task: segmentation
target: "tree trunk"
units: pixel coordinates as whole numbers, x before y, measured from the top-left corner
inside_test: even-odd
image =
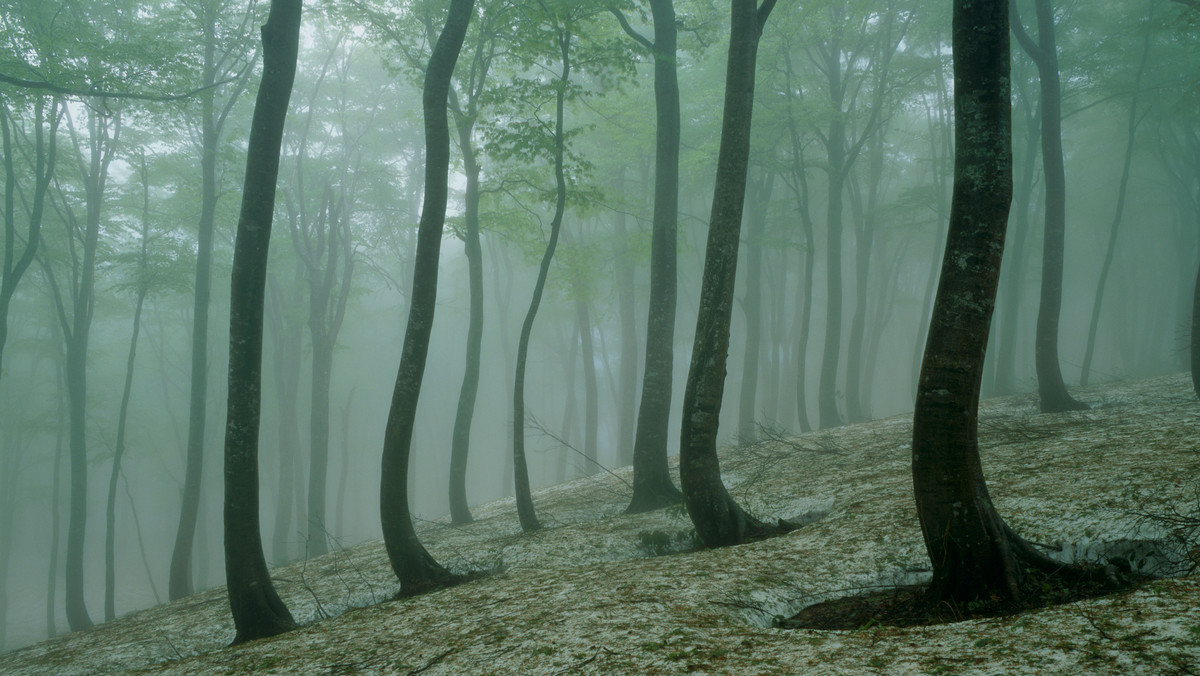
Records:
[[[584,475],[589,476],[596,474],[600,468],[597,459],[598,425],[598,389],[593,340],[593,333],[587,296],[586,283],[580,282],[577,277],[575,302],[578,325],[584,381],[585,406],[584,425],[584,443],[583,448],[585,460]]]
[[[266,307],[266,317],[274,337],[275,346],[272,352],[272,365],[278,409],[277,441],[279,486],[276,496],[272,535],[272,562],[278,567],[293,561],[288,545],[293,537],[292,520],[296,494],[295,467],[297,458],[301,456],[301,441],[299,432],[297,406],[301,360],[302,326],[294,307],[297,303],[294,292],[301,286],[303,269],[297,264],[293,283],[288,291],[282,290],[275,277],[268,279],[268,293],[270,300]]]
[[[428,554],[416,535],[409,507],[408,479],[413,429],[435,311],[439,255],[447,204],[450,136],[447,115],[447,103],[451,78],[463,42],[474,4],[474,0],[452,0],[445,25],[433,48],[425,74],[423,105],[426,146],[426,161],[422,210],[418,229],[410,307],[400,363],[385,431],[381,473],[380,511],[383,536],[390,563],[401,584],[400,595],[410,595],[451,583],[455,579]]]
[[[479,216],[480,189],[479,184],[480,169],[472,140],[474,116],[456,116],[460,147],[463,157],[466,180],[463,242],[467,261],[470,301],[464,375],[459,396],[452,436],[449,478],[449,502],[452,525],[461,525],[472,522],[466,488],[467,461],[470,447],[470,438],[480,379],[484,310],[483,271]]]
[[[633,450],[633,496],[625,512],[631,514],[654,510],[680,501],[682,495],[672,482],[667,457],[674,363],[673,351],[677,297],[677,236],[679,189],[680,106],[676,63],[677,37],[673,0],[649,0],[655,32],[653,47],[656,114],[655,190],[652,223],[649,306],[646,328],[645,362]]]
[[[1068,392],[1061,373],[1058,354],[1059,319],[1061,310],[1065,237],[1065,173],[1061,134],[1061,87],[1056,49],[1054,20],[1049,0],[1036,0],[1038,40],[1035,45],[1026,34],[1013,4],[1012,24],[1014,33],[1025,50],[1038,66],[1041,98],[1041,138],[1046,199],[1045,212],[1041,293],[1035,339],[1035,359],[1041,410],[1046,413],[1086,409],[1087,405],[1075,400]]]
[[[1014,207],[1009,211],[1012,224],[1011,243],[1006,249],[1007,262],[1002,266],[998,299],[999,325],[996,335],[995,386],[998,393],[1007,395],[1017,391],[1016,356],[1020,333],[1018,329],[1023,292],[1023,275],[1027,266],[1027,241],[1030,229],[1029,216],[1030,203],[1033,199],[1035,170],[1040,134],[1040,117],[1027,96],[1019,94],[1026,127],[1024,150],[1020,157],[1021,169],[1019,177],[1014,184]]]
[[[847,356],[846,403],[847,420],[852,423],[869,419],[863,400],[864,382],[864,362],[867,358],[866,351],[866,321],[868,298],[867,290],[870,282],[870,265],[876,231],[877,212],[883,174],[883,138],[884,128],[880,127],[872,134],[868,160],[867,192],[865,209],[858,219],[859,226],[856,230],[855,265],[855,309],[852,317]]]
[[[978,449],[978,403],[989,325],[994,305],[1012,190],[1011,159],[1011,110],[1009,90],[1009,35],[1005,0],[983,3],[955,0],[953,30],[955,89],[955,177],[948,238],[922,367],[913,425],[913,478],[918,514],[934,574],[928,593],[930,601],[965,603],[994,596],[1013,599],[1021,592],[1022,563],[1044,564],[1048,561],[1012,532],[993,508],[983,476]]]
[[[191,594],[194,588],[191,566],[199,507],[207,415],[207,375],[209,309],[211,294],[212,251],[217,201],[216,176],[216,155],[218,150],[219,132],[215,112],[215,91],[212,87],[216,79],[215,55],[215,14],[205,13],[204,28],[206,39],[204,50],[204,83],[207,88],[201,95],[201,199],[197,241],[196,275],[194,284],[190,395],[188,437],[185,455],[184,485],[179,523],[169,572],[168,595],[172,601]]]
[[[1127,140],[1116,204],[1106,249],[1106,253],[1097,285],[1089,326],[1085,351],[1082,364],[1080,382],[1081,386],[1087,386],[1093,357],[1101,307],[1108,275],[1114,259],[1116,241],[1122,220],[1134,149],[1137,127],[1140,121],[1137,114],[1140,100],[1141,84],[1150,49],[1150,34],[1148,30],[1143,38],[1142,52],[1136,72],[1133,91],[1131,98],[1126,132]],[[1152,21],[1154,4],[1151,3],[1147,22]]]
[[[620,326],[619,361],[616,407],[617,411],[616,466],[624,467],[633,464],[636,423],[638,355],[635,303],[635,280],[634,265],[628,245],[628,231],[624,212],[617,212],[614,216],[614,268],[618,307],[617,312]],[[624,167],[618,174],[618,190],[624,190]]]
[[[43,128],[45,121],[44,100],[38,96],[34,103],[34,187],[25,246],[17,258],[15,202],[18,189],[7,104],[0,102],[0,126],[5,174],[3,267],[0,271],[0,378],[3,377],[3,353],[8,334],[8,317],[12,299],[16,291],[18,283],[33,262],[41,239],[41,229],[46,198],[54,170],[57,154],[57,132],[63,110],[57,98],[52,100],[48,136]]]
[[[708,547],[731,545],[768,533],[769,527],[748,514],[733,500],[722,483],[716,444],[728,352],[729,332],[748,164],[757,49],[762,28],[775,2],[767,0],[760,10],[755,0],[732,0],[731,5],[731,26],[721,138],[694,346],[683,402],[680,470],[685,506],[701,540]]]
[[[566,199],[566,180],[564,170],[565,143],[564,136],[564,107],[566,86],[569,82],[571,68],[570,51],[571,33],[559,30],[557,37],[562,69],[558,81],[554,135],[554,162],[556,182],[556,200],[550,235],[539,269],[530,305],[523,324],[518,344],[514,382],[513,415],[513,450],[514,484],[519,521],[524,532],[532,532],[541,528],[533,504],[526,461],[524,428],[525,414],[524,396],[527,358],[531,333],[561,229]]]
[[[837,405],[837,377],[841,352],[842,308],[842,273],[843,195],[845,178],[845,139],[844,124],[839,110],[830,126],[825,145],[828,163],[827,220],[827,294],[824,342],[819,383],[818,403],[819,427],[825,429],[840,426],[844,422]],[[830,91],[839,92],[840,63],[830,61]],[[835,97],[835,103],[840,106],[840,101]]]
[[[762,313],[762,265],[767,208],[773,188],[774,173],[762,175],[751,195],[752,203],[746,240],[746,262],[745,275],[746,291],[741,305],[745,319],[745,337],[739,405],[739,424],[737,438],[739,443],[754,443],[757,439],[757,401],[758,379],[760,367],[763,320]]]
[[[243,195],[235,242],[231,287],[229,376],[224,461],[225,492],[224,513],[225,570],[230,604],[236,630],[235,644],[282,633],[297,626],[270,579],[262,547],[259,518],[258,447],[261,397],[261,354],[266,273],[284,124],[296,69],[302,4],[300,0],[272,0],[268,20],[262,28],[263,72],[251,124]]]
[[[138,270],[137,291],[129,351],[127,356],[126,373],[118,417],[117,431],[108,488],[106,511],[105,557],[105,620],[109,621],[116,618],[115,605],[115,508],[117,483],[121,473],[121,462],[125,447],[126,426],[143,305],[149,289],[147,275],[148,265],[149,215],[149,188],[144,150],[141,156],[140,174],[143,188],[141,246]]]

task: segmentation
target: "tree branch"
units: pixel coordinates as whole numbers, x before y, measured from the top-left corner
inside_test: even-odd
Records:
[[[629,36],[648,50],[653,50],[653,43],[648,39],[633,29],[622,12],[617,7],[610,7],[609,10],[618,20],[622,28]]]
[[[29,80],[0,73],[0,83],[4,83],[25,89],[48,91],[53,93],[70,96],[91,97],[156,101],[175,101],[189,98],[207,90],[216,87],[232,82],[235,78],[228,79],[178,94],[150,94],[134,92],[118,92],[95,89],[83,89],[63,86],[44,81]]]

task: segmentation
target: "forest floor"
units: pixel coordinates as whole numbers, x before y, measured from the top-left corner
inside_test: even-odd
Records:
[[[398,589],[379,540],[273,571],[280,592],[303,627],[286,635],[229,648],[233,630],[223,587],[0,656],[0,674],[139,672],[187,673],[374,673],[427,674],[694,673],[1112,673],[1195,674],[1200,672],[1200,575],[1158,579],[1130,592],[1010,616],[912,628],[876,626],[834,631],[781,629],[776,623],[815,602],[928,578],[928,565],[913,503],[910,472],[911,416],[897,417],[722,451],[724,478],[735,497],[760,517],[802,517],[813,522],[785,536],[722,550],[697,550],[687,515],[678,507],[636,516],[621,515],[630,493],[628,469],[547,488],[534,496],[545,530],[522,535],[511,499],[477,507],[472,525],[425,524],[420,535],[434,556],[455,570],[496,569],[497,573],[448,589],[405,600],[389,600]],[[1077,389],[1077,396],[1095,406],[1087,412],[1040,415],[1033,394],[984,401],[980,429],[984,466],[994,501],[1010,525],[1029,540],[1055,547],[1062,558],[1120,556],[1147,569],[1171,557],[1171,539],[1137,517],[1141,511],[1195,513],[1200,504],[1200,405],[1185,374]]]

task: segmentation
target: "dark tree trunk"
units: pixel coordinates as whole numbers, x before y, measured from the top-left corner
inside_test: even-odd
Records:
[[[1150,32],[1146,31],[1143,40],[1142,51],[1136,72],[1126,128],[1127,141],[1117,199],[1103,263],[1097,285],[1089,326],[1085,351],[1082,363],[1080,385],[1087,386],[1093,358],[1100,313],[1107,279],[1115,256],[1115,250],[1119,229],[1122,221],[1135,144],[1136,132],[1140,120],[1138,116],[1142,80],[1150,50]],[[1153,19],[1154,3],[1150,3],[1148,23]]]
[[[983,476],[978,449],[978,404],[989,325],[994,305],[1012,190],[1008,9],[1004,0],[983,3],[955,0],[953,38],[955,85],[955,177],[948,238],[918,388],[913,437],[913,478],[918,514],[934,574],[928,593],[931,600],[964,603],[993,596],[1013,599],[1021,592],[1022,564],[1044,565],[1048,561],[1012,532],[993,508]]]
[[[649,0],[655,31],[653,46],[656,118],[655,192],[652,222],[649,305],[646,332],[645,363],[633,450],[633,495],[626,511],[631,514],[654,510],[680,501],[682,495],[672,482],[667,457],[674,362],[673,354],[677,293],[677,236],[679,185],[680,108],[676,60],[677,38],[673,0]]]
[[[302,4],[300,0],[272,0],[268,20],[262,28],[263,72],[251,123],[243,196],[236,235],[232,271],[230,317],[230,344],[224,473],[225,482],[224,513],[225,568],[230,605],[236,630],[235,644],[283,633],[297,626],[270,579],[262,547],[259,514],[258,445],[261,397],[261,358],[266,272],[284,125],[296,69]]]
[[[683,402],[680,473],[685,505],[702,543],[710,547],[732,545],[767,533],[770,528],[745,512],[728,493],[721,479],[716,443],[728,352],[729,332],[748,164],[757,49],[763,26],[775,2],[767,0],[760,9],[755,0],[732,0],[730,38],[722,129],[695,340]]]
[[[422,210],[418,229],[410,307],[400,363],[385,432],[381,473],[380,514],[385,545],[391,565],[401,584],[400,595],[410,595],[451,583],[454,579],[425,549],[416,535],[409,507],[408,484],[412,437],[435,311],[439,255],[447,204],[450,136],[447,114],[447,104],[451,79],[471,16],[474,0],[452,0],[445,25],[433,48],[425,73],[423,107],[426,142],[426,161]]]
[[[1065,173],[1061,133],[1061,86],[1058,69],[1053,14],[1049,0],[1035,0],[1039,41],[1035,44],[1026,34],[1012,4],[1012,29],[1022,46],[1038,67],[1041,99],[1041,137],[1046,201],[1045,210],[1041,293],[1035,339],[1035,359],[1041,410],[1046,413],[1086,409],[1087,405],[1075,400],[1068,392],[1061,373],[1058,354],[1059,321],[1062,299],[1063,264],[1065,244]]]
[[[515,494],[519,520],[524,533],[540,529],[531,494],[525,450],[525,412],[524,397],[527,357],[532,328],[541,300],[550,266],[559,237],[565,208],[567,186],[564,170],[565,141],[564,136],[564,108],[566,88],[571,73],[570,46],[572,35],[567,31],[559,30],[556,39],[560,52],[562,70],[558,80],[554,135],[554,162],[556,182],[556,200],[550,235],[539,269],[530,305],[523,323],[518,344],[514,382],[513,413],[513,457]]]
[[[105,547],[105,620],[109,621],[116,618],[115,605],[115,510],[117,483],[121,473],[121,462],[125,448],[126,426],[143,305],[149,289],[148,284],[149,193],[148,175],[143,151],[141,157],[140,172],[143,188],[141,244],[137,284],[137,292],[130,343],[127,359],[125,379],[119,411],[116,437],[107,493]]]

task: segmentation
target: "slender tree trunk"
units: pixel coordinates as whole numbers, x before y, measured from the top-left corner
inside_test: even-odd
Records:
[[[1148,59],[1150,48],[1150,31],[1143,36],[1143,46],[1135,77],[1134,88],[1131,98],[1126,132],[1127,140],[1116,204],[1106,249],[1106,253],[1098,281],[1090,320],[1086,346],[1081,369],[1080,385],[1087,386],[1094,352],[1101,307],[1107,280],[1115,255],[1115,250],[1119,229],[1122,221],[1128,184],[1130,176],[1137,128],[1140,121],[1138,115],[1142,79]],[[1148,22],[1153,18],[1154,3],[1150,3]]]
[[[392,568],[401,584],[400,595],[409,595],[454,582],[454,578],[428,554],[416,535],[410,511],[408,486],[412,436],[435,311],[439,255],[447,204],[450,136],[447,113],[450,82],[473,10],[474,0],[452,0],[445,25],[434,46],[425,74],[423,105],[426,145],[426,161],[422,209],[418,229],[410,307],[400,363],[385,432],[381,473],[380,514],[385,545]]]
[[[758,377],[760,368],[763,319],[762,312],[762,266],[767,208],[773,188],[774,174],[763,174],[751,194],[752,202],[746,239],[745,295],[741,306],[745,317],[745,345],[742,367],[742,379],[739,402],[739,424],[737,438],[740,443],[754,443],[757,439],[757,405]]]
[[[105,620],[109,621],[116,618],[115,605],[115,510],[117,483],[121,473],[121,462],[125,447],[126,426],[143,305],[149,289],[146,277],[148,273],[149,209],[149,188],[148,177],[144,152],[141,156],[140,174],[143,187],[141,248],[138,270],[137,292],[125,379],[119,411],[116,438],[109,482],[106,509],[105,559]]]
[[[864,402],[864,362],[867,358],[866,349],[866,321],[870,275],[870,265],[876,231],[877,211],[883,173],[883,126],[873,133],[869,152],[866,206],[858,220],[859,224],[856,234],[855,265],[855,309],[852,317],[847,356],[846,405],[848,422],[859,422],[869,419]]]
[[[614,267],[620,329],[619,362],[616,406],[617,410],[616,466],[623,467],[633,464],[636,426],[638,355],[635,301],[635,284],[634,263],[628,245],[629,237],[625,214],[619,211],[614,217]],[[624,167],[618,173],[618,189],[624,190]]]
[[[52,100],[48,134],[43,128],[46,122],[44,99],[38,98],[34,101],[34,186],[25,245],[17,257],[15,199],[18,190],[8,106],[0,101],[0,135],[5,173],[3,266],[0,270],[0,378],[3,377],[3,351],[7,342],[9,310],[19,282],[34,260],[41,238],[41,229],[45,204],[57,157],[57,132],[63,111],[57,98]]]
[[[680,502],[682,495],[671,480],[667,454],[674,368],[674,338],[677,297],[677,237],[679,185],[680,109],[677,69],[677,31],[673,0],[650,0],[655,34],[653,45],[656,116],[655,190],[652,223],[649,308],[646,329],[645,362],[633,451],[633,495],[626,511],[631,514],[649,511]]]
[[[1017,391],[1016,356],[1020,333],[1018,329],[1023,292],[1022,276],[1027,267],[1027,241],[1030,229],[1029,212],[1034,191],[1033,186],[1040,135],[1039,116],[1027,96],[1019,96],[1026,125],[1024,151],[1020,158],[1021,171],[1014,185],[1014,200],[1010,215],[1012,223],[1011,242],[1006,248],[1007,263],[1002,266],[998,300],[999,308],[999,328],[996,334],[995,386],[998,393],[1009,394]]]
[[[262,333],[267,264],[284,124],[296,70],[302,4],[300,0],[272,0],[268,20],[262,28],[263,72],[251,123],[245,183],[235,243],[231,285],[229,379],[225,440],[225,479],[224,518],[225,566],[228,594],[236,631],[234,644],[283,633],[297,626],[274,587],[263,554],[259,517],[258,439],[260,422]]]
[[[1035,342],[1035,359],[1041,408],[1043,412],[1057,412],[1089,408],[1069,395],[1061,373],[1058,354],[1059,319],[1061,310],[1065,237],[1065,173],[1061,134],[1061,86],[1058,68],[1053,15],[1049,0],[1035,0],[1039,41],[1035,44],[1027,35],[1012,5],[1012,24],[1014,32],[1023,47],[1038,67],[1041,99],[1041,138],[1046,200],[1045,210],[1041,293]]]
[[[460,117],[458,122],[459,146],[463,155],[466,180],[463,242],[467,260],[470,302],[464,374],[459,396],[452,436],[449,484],[449,499],[452,525],[460,525],[472,522],[466,488],[467,461],[470,445],[470,438],[480,380],[484,311],[483,270],[479,215],[480,190],[479,185],[480,170],[472,140],[474,117]]]
[[[600,466],[597,461],[598,425],[598,390],[595,353],[593,343],[593,330],[588,302],[583,284],[579,284],[575,301],[578,324],[584,380],[585,404],[584,427],[584,456],[587,461],[584,473],[589,476],[598,473]]]
[[[524,396],[527,358],[532,329],[540,304],[550,266],[559,237],[565,209],[566,195],[566,180],[564,170],[565,143],[564,134],[564,107],[566,88],[571,73],[570,46],[572,35],[560,30],[557,37],[562,69],[558,81],[554,138],[554,162],[556,182],[556,200],[550,235],[539,269],[530,305],[523,324],[518,344],[514,382],[513,415],[513,442],[514,485],[519,519],[523,532],[531,532],[541,528],[533,505],[525,449],[525,411]]]
[[[716,446],[718,425],[725,377],[737,260],[748,164],[757,49],[762,28],[775,3],[767,0],[760,10],[756,0],[733,0],[722,129],[695,340],[683,403],[680,470],[685,506],[701,540],[708,547],[732,545],[767,533],[772,529],[747,513],[731,497],[722,482]]]
[[[278,429],[277,434],[279,487],[276,497],[272,534],[272,560],[275,566],[285,565],[292,560],[289,550],[289,542],[293,536],[292,519],[296,493],[295,466],[300,453],[301,441],[299,432],[297,407],[301,358],[302,326],[294,309],[295,299],[292,292],[282,290],[275,277],[271,277],[267,288],[271,302],[266,305],[266,317],[275,339],[275,347],[272,353],[272,365],[278,408]],[[299,289],[303,273],[301,266],[297,264],[291,289]]]
[[[828,159],[827,223],[827,295],[825,325],[825,334],[819,383],[818,408],[820,428],[825,429],[840,426],[844,421],[837,407],[837,377],[841,355],[842,307],[843,282],[842,277],[843,199],[845,177],[845,140],[844,123],[839,112],[830,125],[825,145]],[[840,63],[830,62],[831,91],[840,91]],[[835,102],[840,106],[840,102],[835,95]]]
[[[51,540],[47,577],[46,614],[47,637],[53,637],[58,633],[55,619],[56,609],[56,599],[59,565],[58,566],[61,538],[61,472],[66,426],[66,415],[63,396],[65,388],[63,369],[60,364],[57,377],[58,393],[56,397],[58,408],[58,421],[53,465],[50,514],[51,518],[50,530]]]

